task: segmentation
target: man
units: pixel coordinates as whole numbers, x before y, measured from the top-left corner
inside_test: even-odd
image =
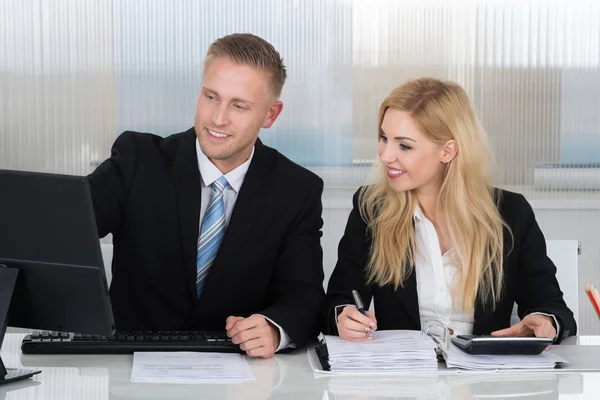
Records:
[[[265,40],[251,34],[234,34],[219,39],[210,46],[205,60],[201,92],[198,100],[194,128],[165,138],[136,132],[125,132],[116,139],[110,157],[88,177],[100,236],[114,234],[113,278],[110,290],[117,330],[224,330],[249,355],[267,358],[283,348],[301,346],[318,335],[318,315],[324,297],[322,255],[320,243],[323,181],[314,174],[292,162],[276,151],[262,144],[258,137],[261,128],[270,128],[281,112],[284,104],[278,100],[286,77],[286,71],[279,53]]]

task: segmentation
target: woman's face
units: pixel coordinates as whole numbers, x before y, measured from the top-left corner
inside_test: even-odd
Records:
[[[379,141],[378,152],[381,161],[387,168],[387,174],[391,188],[396,192],[414,190],[420,193],[429,193],[436,194],[439,190],[443,181],[445,166],[444,162],[450,161],[445,146],[436,143],[428,139],[423,135],[411,116],[408,112],[390,108],[385,113],[381,128],[382,134]]]

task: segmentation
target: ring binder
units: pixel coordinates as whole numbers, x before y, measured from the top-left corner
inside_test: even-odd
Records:
[[[388,373],[393,372],[414,373],[440,372],[440,365],[446,364],[444,370],[498,371],[503,370],[541,370],[554,369],[560,364],[568,363],[568,361],[556,354],[549,351],[534,355],[525,355],[469,354],[452,343],[452,330],[436,317],[424,321],[420,330],[380,330],[373,332],[373,339],[369,341],[355,342],[342,339],[337,336],[321,335],[318,346],[314,350],[315,362],[320,364],[319,370],[334,373]],[[441,335],[433,334],[432,329],[437,327],[441,328]]]
[[[436,318],[431,318],[424,321],[421,328],[421,333],[432,338],[436,343],[438,347],[443,346],[440,350],[447,352],[449,348],[450,344],[450,336],[452,335],[453,331],[443,323],[440,319]],[[430,335],[429,330],[434,327],[441,327],[443,333],[441,338],[436,335]]]
[[[337,336],[323,335],[319,345],[314,349],[324,370],[335,372],[368,371],[404,371],[435,372],[438,368],[438,363],[434,349],[438,346],[432,338],[425,336],[419,330],[386,330],[373,332],[373,340],[360,342],[344,340]]]

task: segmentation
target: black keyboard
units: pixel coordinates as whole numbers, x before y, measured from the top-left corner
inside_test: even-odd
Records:
[[[61,332],[44,332],[34,332],[23,339],[21,347],[22,352],[26,354],[131,354],[137,351],[189,351],[212,352],[243,353],[239,346],[233,343],[225,332],[193,331],[161,331],[149,332],[127,331],[117,332],[112,336],[86,335]]]

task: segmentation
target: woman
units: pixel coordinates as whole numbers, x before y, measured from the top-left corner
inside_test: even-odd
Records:
[[[353,208],[339,246],[338,262],[329,282],[323,332],[351,340],[368,340],[372,329],[419,329],[426,320],[436,318],[458,334],[552,337],[557,342],[576,333],[576,325],[571,311],[567,308],[555,276],[556,268],[546,254],[545,241],[529,204],[522,195],[493,188],[489,166],[491,158],[485,133],[465,92],[458,84],[423,77],[394,89],[380,107],[378,128],[381,177],[377,183],[363,187],[354,195]],[[376,315],[372,313],[361,314],[353,304],[352,289],[359,291],[367,309],[373,297]],[[521,322],[509,328],[512,309],[516,301]]]

